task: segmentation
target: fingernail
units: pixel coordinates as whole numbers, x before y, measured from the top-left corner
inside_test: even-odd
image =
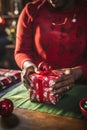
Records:
[[[55,95],[53,94],[55,93],[50,93],[51,96]]]
[[[54,96],[58,97],[60,95],[57,94]]]
[[[71,88],[68,86],[65,88],[68,90]]]
[[[55,81],[51,80],[49,83],[50,86],[54,86],[55,85]]]
[[[66,69],[68,70],[65,70],[64,74],[66,75],[70,74],[70,69]]]
[[[51,91],[54,89],[52,88],[47,89],[50,91]]]

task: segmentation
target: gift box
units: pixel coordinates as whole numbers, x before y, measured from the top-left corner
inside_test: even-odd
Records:
[[[41,66],[38,72],[39,73],[35,73],[31,75],[30,76],[31,82],[32,84],[30,88],[30,99],[31,101],[42,102],[56,104],[61,97],[61,95],[54,96],[50,91],[50,89],[54,83],[54,80],[59,79],[57,78],[61,77],[62,73],[56,72],[51,70],[51,67],[45,66],[43,67]]]

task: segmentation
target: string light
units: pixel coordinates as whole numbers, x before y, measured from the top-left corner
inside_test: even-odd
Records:
[[[52,25],[55,25],[53,26],[58,25],[62,25],[66,24],[66,23],[68,19],[69,18],[65,18],[63,23],[58,24],[53,22],[52,21]]]
[[[61,26],[59,25],[65,25],[67,23],[68,19],[69,18],[65,17],[64,21],[61,23],[52,22],[53,27],[54,26],[57,25]],[[71,21],[72,23],[76,23],[77,22],[76,15],[75,13]]]

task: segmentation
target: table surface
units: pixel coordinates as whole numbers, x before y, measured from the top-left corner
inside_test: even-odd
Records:
[[[85,130],[87,127],[87,120],[81,120],[69,117],[60,116],[46,113],[42,112],[37,112],[32,110],[28,110],[16,108],[13,112],[11,116],[9,117],[0,117],[0,130]]]

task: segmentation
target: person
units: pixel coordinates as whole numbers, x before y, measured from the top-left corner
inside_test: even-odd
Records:
[[[63,75],[55,81],[51,91],[53,95],[57,95],[65,92],[72,88],[74,83],[86,83],[87,85],[87,13],[86,15],[87,9],[87,2],[84,0],[35,0],[35,1],[27,3],[25,7],[23,9],[19,17],[18,21],[16,39],[16,44],[14,56],[17,64],[21,69],[22,71],[22,80],[24,84],[27,89],[31,86],[31,82],[29,78],[29,75],[37,71],[37,67],[39,63],[43,61],[47,63],[51,66],[53,70],[64,73],[63,74]]]

